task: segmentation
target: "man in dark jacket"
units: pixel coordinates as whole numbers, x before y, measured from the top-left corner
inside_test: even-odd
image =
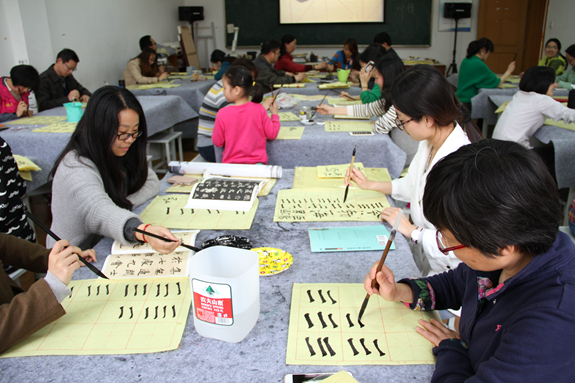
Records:
[[[37,95],[37,100],[40,111],[57,107],[62,105],[75,99],[80,101],[87,102],[92,93],[78,83],[72,74],[75,71],[79,61],[77,54],[71,49],[64,49],[58,53],[56,62],[40,75],[40,86]]]
[[[256,82],[260,83],[266,90],[275,84],[288,84],[302,81],[305,76],[303,72],[296,75],[279,70],[274,69],[272,64],[278,61],[280,54],[280,43],[273,40],[271,40],[264,43],[261,48],[261,53],[254,62],[254,63],[258,69],[258,75]]]

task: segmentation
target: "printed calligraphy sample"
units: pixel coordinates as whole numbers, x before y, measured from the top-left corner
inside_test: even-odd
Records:
[[[103,269],[103,273],[111,279],[128,278],[172,277],[177,276],[187,276],[187,266],[190,255],[190,250],[184,251],[175,251],[169,254],[164,254],[155,252],[122,254],[112,254],[107,257]]]
[[[185,208],[217,209],[228,210],[249,211],[257,197],[258,193],[265,181],[243,179],[212,177],[214,178],[205,179],[194,185]]]
[[[172,194],[164,196],[157,196],[145,209],[140,215],[144,223],[158,225],[173,229],[223,230],[247,230],[251,227],[259,202],[257,197],[250,211],[239,211],[208,209],[195,209],[185,208],[188,199],[188,195]]]
[[[388,302],[376,295],[371,296],[366,310],[361,322],[358,321],[358,313],[366,294],[363,284],[305,284],[295,283],[293,286],[286,358],[286,364],[309,365],[368,365],[435,364],[435,358],[432,352],[433,345],[415,330],[419,319],[439,318],[435,312],[412,311],[400,302]]]
[[[354,190],[350,189],[347,200],[343,204],[343,190],[333,189],[324,190],[312,189],[288,189],[278,191],[274,215],[274,222],[310,222],[351,221],[380,221],[381,211],[390,205],[385,195],[376,191]]]
[[[317,167],[296,167],[294,179],[292,186],[293,189],[327,189],[332,188],[345,189],[345,185],[341,179],[331,178],[320,179],[317,175]],[[372,181],[391,182],[391,176],[386,168],[365,168],[364,173],[368,179]],[[350,190],[359,189],[356,184],[352,182],[350,186]]]
[[[252,179],[256,180],[265,181],[265,184],[258,194],[258,196],[264,196],[268,195],[271,190],[278,180],[274,178],[265,179],[261,178],[243,177],[243,179]],[[165,192],[172,193],[183,193],[187,194],[191,193],[192,189],[194,188],[194,184],[190,185],[173,185],[168,188]],[[196,178],[200,180],[203,179],[202,175],[185,174],[182,176],[187,177]]]
[[[328,132],[365,132],[365,131],[369,132],[373,131],[373,124],[370,122],[346,121],[326,121],[325,126],[325,131]]]
[[[303,134],[305,129],[305,127],[301,126],[297,126],[299,127],[281,127],[277,137],[276,136],[276,140],[301,140]]]
[[[185,327],[191,303],[190,283],[188,277],[182,278],[161,278],[113,280],[95,279],[71,281],[69,287],[73,292],[61,303],[66,312],[64,316],[46,326],[3,353],[1,357],[15,357],[45,355],[84,355],[150,353],[177,349]]]
[[[317,166],[317,178],[339,178],[343,179],[346,173],[350,166],[350,164],[344,164],[340,165]],[[363,163],[359,162],[354,162],[354,167],[363,172],[364,172],[364,168]]]

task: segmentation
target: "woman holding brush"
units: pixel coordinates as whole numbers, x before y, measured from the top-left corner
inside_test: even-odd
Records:
[[[127,245],[137,242],[147,242],[154,250],[164,253],[169,253],[178,248],[180,241],[165,227],[144,224],[136,213],[130,212],[133,207],[140,205],[159,193],[159,181],[153,170],[147,167],[146,155],[147,127],[142,107],[134,95],[124,88],[105,86],[94,93],[68,144],[56,161],[53,171],[54,176],[52,188],[52,230],[56,235],[68,239],[70,243],[83,249],[92,248],[104,235]],[[168,242],[136,232],[135,228],[164,237],[174,242]],[[47,237],[47,246],[53,246],[54,240]]]
[[[413,224],[404,216],[398,230],[407,238],[412,238],[414,259],[423,275],[436,274],[456,267],[460,262],[451,251],[445,254],[437,249],[435,236],[437,231],[434,226],[424,217],[422,200],[427,176],[435,164],[444,157],[461,147],[481,138],[475,125],[469,120],[469,115],[462,115],[463,110],[447,80],[433,67],[425,65],[417,65],[397,76],[391,91],[391,98],[397,114],[396,125],[399,129],[403,130],[415,140],[420,142],[418,149],[405,177],[388,182],[377,182],[368,180],[362,172],[354,168],[348,175],[361,189],[374,190],[387,194],[397,200],[409,202]],[[381,219],[393,225],[400,208],[386,208],[381,215]],[[346,176],[346,184],[349,182]]]

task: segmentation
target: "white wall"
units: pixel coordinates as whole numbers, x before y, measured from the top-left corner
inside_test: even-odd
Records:
[[[50,28],[48,22],[46,5],[44,0],[18,0],[19,5],[21,20],[24,30],[24,35],[29,62],[41,73],[47,68],[48,64],[52,62],[53,58],[53,51],[51,41]]]
[[[432,40],[431,47],[427,48],[409,48],[393,47],[401,57],[415,56],[433,58],[447,65],[452,62],[452,56],[454,37],[454,32],[438,32],[439,16],[439,0],[433,0]],[[214,22],[216,30],[216,40],[217,48],[230,53],[230,49],[225,49],[225,42],[226,32],[225,23],[224,0],[184,0],[186,6],[203,6],[205,21],[196,22],[201,27],[210,27],[210,22]],[[465,52],[467,47],[470,42],[476,39],[477,29],[477,20],[479,0],[473,0],[472,7],[471,28],[471,32],[458,32],[457,53],[457,61],[458,67],[465,56]],[[321,56],[327,56],[331,57],[335,52],[335,48],[313,48],[314,54]],[[201,42],[197,47],[199,56],[202,66],[206,66],[206,62],[204,48]],[[265,36],[270,39],[280,40],[282,36]],[[237,49],[238,53],[242,54],[251,49]],[[309,48],[299,48],[297,52],[302,52],[309,51]],[[213,50],[211,44],[208,49]],[[276,0],[264,0],[267,1],[278,1]]]
[[[15,64],[14,56],[12,48],[12,41],[8,27],[8,21],[9,15],[8,15],[4,6],[4,1],[0,1],[0,57],[2,58],[0,61],[0,76],[8,75],[11,68]]]
[[[566,48],[575,43],[575,36],[573,32],[573,18],[575,15],[575,1],[571,0],[549,0],[549,5],[545,33],[545,42],[550,38],[558,38],[562,45],[562,51],[563,55]]]

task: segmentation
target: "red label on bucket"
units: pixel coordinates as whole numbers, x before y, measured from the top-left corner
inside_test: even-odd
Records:
[[[229,326],[233,324],[233,318],[231,292],[231,286],[224,284],[211,283],[193,279],[192,282],[192,287],[194,299],[194,309],[197,319],[213,324],[220,325]]]

